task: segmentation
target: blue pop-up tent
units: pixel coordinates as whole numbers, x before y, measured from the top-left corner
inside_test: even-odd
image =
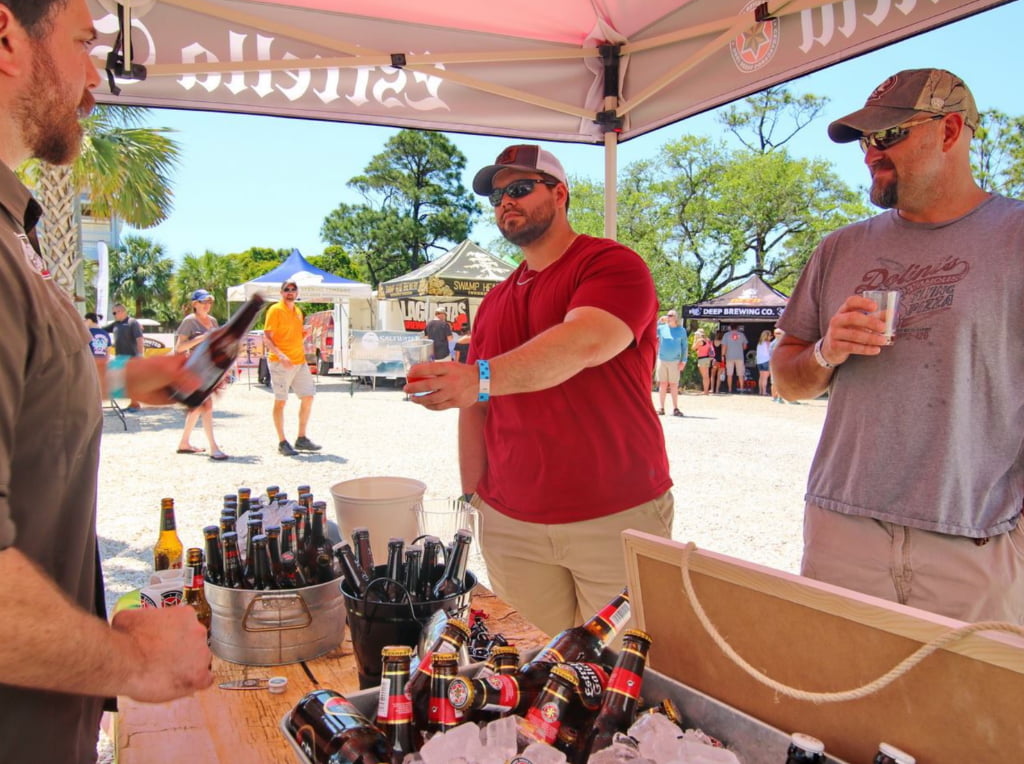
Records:
[[[333,354],[333,366],[336,370],[348,367],[349,300],[353,298],[372,298],[372,289],[370,285],[338,276],[310,264],[296,248],[283,263],[267,273],[248,282],[227,288],[228,301],[244,301],[256,293],[268,300],[280,300],[280,288],[287,281],[293,281],[299,286],[299,299],[305,302],[331,302],[334,306],[334,324],[336,341],[342,352]]]

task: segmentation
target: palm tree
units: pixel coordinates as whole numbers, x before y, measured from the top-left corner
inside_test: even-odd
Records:
[[[121,249],[110,252],[111,303],[119,302],[132,307],[132,315],[142,317],[153,310],[152,306],[169,302],[171,295],[171,282],[174,269],[174,262],[166,256],[162,245],[140,236],[129,235],[124,238]]]
[[[181,305],[187,305],[192,292],[197,289],[206,289],[215,296],[214,306],[211,312],[222,324],[229,316],[226,296],[227,288],[243,281],[240,267],[235,259],[207,251],[201,257],[190,254],[184,256],[175,273],[172,290],[175,301]]]
[[[83,123],[85,130],[81,155],[71,166],[56,166],[32,160],[21,168],[21,174],[45,210],[39,236],[56,282],[78,301],[83,301],[82,256],[80,234],[80,197],[82,191],[88,191],[92,212],[97,217],[117,216],[137,229],[151,227],[165,220],[171,210],[173,195],[169,175],[180,159],[180,145],[167,135],[173,130],[141,126],[150,111],[144,108],[98,105]]]

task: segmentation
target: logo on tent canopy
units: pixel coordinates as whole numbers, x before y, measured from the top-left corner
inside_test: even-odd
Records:
[[[730,43],[730,52],[734,63],[741,72],[747,73],[755,71],[763,67],[774,57],[779,45],[781,34],[781,23],[779,19],[769,18],[762,22],[756,22],[738,35]],[[745,6],[739,15],[751,12],[760,4],[759,0],[753,0]]]

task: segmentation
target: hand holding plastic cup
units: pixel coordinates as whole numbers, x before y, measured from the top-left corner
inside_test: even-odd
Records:
[[[426,363],[432,361],[432,352],[433,342],[428,339],[408,341],[400,345],[407,383],[422,381],[426,377],[414,377],[409,375],[410,369],[417,364]],[[414,393],[417,397],[429,394],[429,392]]]
[[[886,346],[894,343],[895,332],[899,318],[899,302],[901,293],[897,290],[867,290],[862,293],[862,296],[876,303],[878,309],[868,314],[882,319],[885,323],[885,329],[883,334],[886,339]]]

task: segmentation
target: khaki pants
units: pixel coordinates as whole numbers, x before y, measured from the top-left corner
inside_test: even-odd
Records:
[[[496,594],[518,610],[537,627],[552,636],[589,618],[618,594],[627,583],[621,531],[630,528],[670,539],[675,505],[670,491],[656,499],[616,514],[580,522],[551,525],[518,521],[500,513],[476,496],[473,500],[481,515],[480,541],[492,588]]]
[[[910,606],[969,622],[995,620],[1024,625],[1024,526],[1020,523],[1012,530],[979,546],[973,539],[921,530],[860,516],[853,516],[827,510],[809,503],[805,507],[802,575]]]

